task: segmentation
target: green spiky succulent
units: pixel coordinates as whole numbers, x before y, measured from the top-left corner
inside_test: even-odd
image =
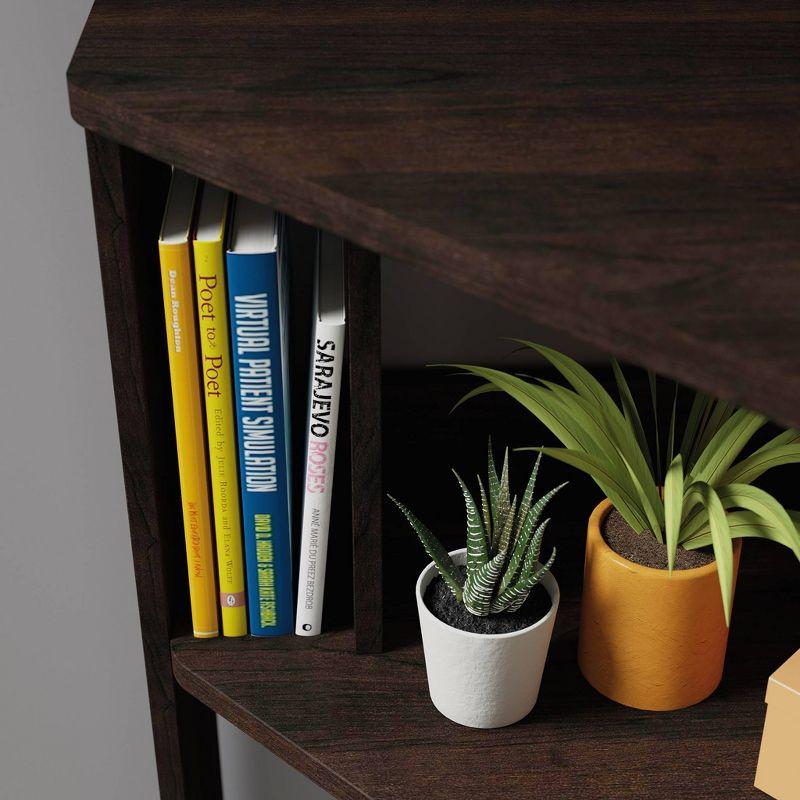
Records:
[[[490,440],[488,451],[488,493],[479,477],[480,509],[461,477],[453,470],[463,494],[466,507],[467,535],[466,575],[456,566],[445,548],[423,523],[402,503],[389,495],[413,528],[444,581],[458,601],[463,603],[469,612],[477,616],[516,611],[522,606],[531,591],[551,568],[556,555],[555,547],[544,566],[539,561],[543,536],[550,519],[539,522],[542,512],[549,501],[566,483],[559,485],[534,502],[533,495],[541,457],[537,459],[521,499],[510,497],[508,455],[506,448],[501,475],[497,474]]]

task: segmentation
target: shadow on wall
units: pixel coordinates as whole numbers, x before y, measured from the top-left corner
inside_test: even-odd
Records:
[[[295,769],[222,718],[217,716],[224,798],[234,800],[333,800],[332,796]]]
[[[383,344],[383,362],[385,366],[416,368],[429,363],[454,362],[500,365],[510,360],[514,344],[503,341],[503,337],[523,338],[543,343],[567,353],[580,361],[605,364],[609,360],[605,354],[567,335],[513,313],[493,303],[467,294],[431,279],[416,268],[388,259],[382,259]],[[524,358],[514,363],[536,363],[527,353]]]

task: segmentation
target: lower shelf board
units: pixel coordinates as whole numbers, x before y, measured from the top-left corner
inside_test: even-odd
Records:
[[[732,634],[725,678],[716,693],[702,704],[677,712],[647,713],[621,707],[600,696],[582,679],[575,662],[578,602],[566,599],[562,604],[537,706],[526,720],[507,728],[487,731],[463,728],[441,717],[429,701],[422,651],[413,624],[402,628],[389,652],[377,656],[354,655],[351,632],[333,632],[314,638],[215,640],[175,639],[172,644],[174,675],[183,688],[334,795],[342,799],[441,800],[470,796],[490,800],[509,797],[558,799],[621,798],[763,798],[753,785],[765,708],[764,699],[767,677],[793,650],[785,628],[798,595],[793,588],[778,589],[783,616],[773,602],[769,625],[759,623],[759,589],[765,576],[751,580],[742,575],[737,600],[736,628]]]
[[[557,575],[562,598],[537,706],[525,720],[507,728],[487,731],[463,728],[442,717],[430,702],[415,610],[387,603],[386,654],[354,656],[352,634],[345,630],[311,638],[172,640],[173,671],[181,687],[342,800],[451,800],[470,797],[482,800],[733,800],[766,797],[753,787],[764,715],[767,677],[800,646],[797,621],[800,604],[800,568],[789,550],[766,541],[746,540],[737,587],[726,670],[721,687],[706,702],[678,712],[648,713],[621,707],[599,695],[584,680],[575,664],[586,518],[600,498],[596,487],[551,460],[543,465],[539,487],[550,487],[568,478],[573,487],[554,501],[546,548],[558,544]],[[449,548],[463,546],[464,523],[460,492],[449,472],[454,465],[470,476],[483,469],[488,434],[498,446],[536,443],[528,416],[504,398],[488,395],[460,408],[456,419],[447,414],[464,389],[447,376],[433,381],[430,372],[384,375],[385,462],[383,466],[384,486],[407,502]],[[399,512],[387,506],[383,521],[385,600],[413,602],[413,585],[427,558]],[[797,491],[792,472],[776,473],[778,496],[793,501]],[[530,469],[530,454],[515,454],[514,470]]]

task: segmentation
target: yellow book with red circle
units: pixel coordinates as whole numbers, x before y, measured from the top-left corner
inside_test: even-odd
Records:
[[[194,265],[200,350],[201,387],[205,405],[209,472],[212,494],[222,628],[223,636],[243,636],[247,634],[247,611],[238,474],[236,428],[228,319],[225,265],[225,229],[230,200],[228,192],[206,182],[202,189],[194,241]]]

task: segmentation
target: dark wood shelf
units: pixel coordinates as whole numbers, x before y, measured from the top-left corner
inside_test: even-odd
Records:
[[[441,716],[430,703],[413,599],[414,580],[427,559],[402,518],[387,508],[383,529],[387,611],[383,655],[354,655],[351,632],[342,630],[311,639],[291,638],[200,641],[184,635],[172,641],[172,665],[179,686],[338,797],[383,800],[448,800],[469,794],[487,800],[514,797],[560,800],[673,800],[688,797],[712,800],[762,797],[753,784],[765,709],[766,678],[796,650],[796,612],[800,599],[797,563],[789,550],[757,539],[746,541],[737,588],[725,677],[715,695],[695,707],[670,713],[648,713],[625,708],[603,698],[586,683],[576,665],[576,648],[586,520],[598,490],[554,462],[546,462],[539,477],[543,488],[569,477],[572,485],[552,504],[551,542],[560,548],[555,572],[563,594],[538,704],[527,720],[504,729],[483,731],[460,727]],[[447,468],[457,464],[469,475],[481,466],[487,432],[494,432],[498,446],[523,433],[536,436],[536,427],[510,399],[491,395],[464,406],[453,419],[446,412],[461,387],[440,373],[390,372],[384,375],[385,450],[394,454],[385,464],[385,485],[401,494],[448,547],[459,546],[464,534],[457,487]],[[776,471],[768,488],[781,498],[793,493],[792,473]],[[517,454],[511,471],[530,463],[525,454]]]
[[[668,2],[583,4],[519,3],[479,7],[461,0],[432,4],[315,2],[275,4],[100,0],[92,11],[68,72],[71,107],[75,120],[91,131],[281,209],[378,253],[412,261],[443,281],[573,334],[621,356],[800,427],[800,338],[797,201],[800,164],[796,3],[711,2],[679,12]]]
[[[510,445],[534,444],[543,434],[506,397],[481,397],[446,425],[447,411],[463,389],[401,375],[381,413],[379,254],[413,262],[434,278],[564,331],[628,360],[800,427],[800,286],[797,187],[800,183],[800,62],[795,55],[800,9],[793,3],[710,2],[677,10],[671,3],[401,3],[303,2],[99,0],[91,12],[67,74],[72,115],[87,131],[87,144],[160,792],[165,800],[221,797],[214,709],[341,798],[355,798],[694,798],[751,798],[767,676],[793,651],[799,586],[791,553],[746,543],[725,680],[712,699],[690,710],[653,716],[604,701],[580,678],[575,662],[576,618],[586,516],[598,497],[588,481],[572,476],[578,493],[558,510],[558,577],[564,598],[538,707],[528,721],[497,732],[460,729],[439,716],[428,700],[414,618],[405,605],[424,557],[395,517],[382,524],[382,479],[452,544],[463,542],[456,489],[431,506],[431,487],[444,485],[450,466],[481,470],[487,433]],[[331,544],[328,596],[354,627],[315,640],[186,640],[188,603],[156,240],[168,179],[167,163],[280,209],[296,220],[343,235],[348,283],[347,413],[342,417],[338,501]],[[553,483],[565,476],[559,465],[549,465]]]
[[[639,712],[616,705],[597,694],[580,676],[575,660],[579,583],[558,573],[567,596],[561,606],[539,701],[529,718],[506,729],[483,731],[464,728],[441,717],[429,701],[421,649],[414,623],[394,625],[395,644],[383,655],[353,655],[350,632],[329,633],[311,641],[290,637],[272,640],[196,640],[186,636],[172,641],[173,672],[183,688],[340,799],[445,800],[470,795],[488,800],[512,797],[572,800],[709,798],[763,798],[753,785],[765,707],[766,676],[794,651],[785,634],[797,624],[791,610],[800,598],[794,563],[748,541],[747,562],[761,565],[761,571],[741,573],[726,673],[720,688],[708,701],[689,709],[668,713]]]

